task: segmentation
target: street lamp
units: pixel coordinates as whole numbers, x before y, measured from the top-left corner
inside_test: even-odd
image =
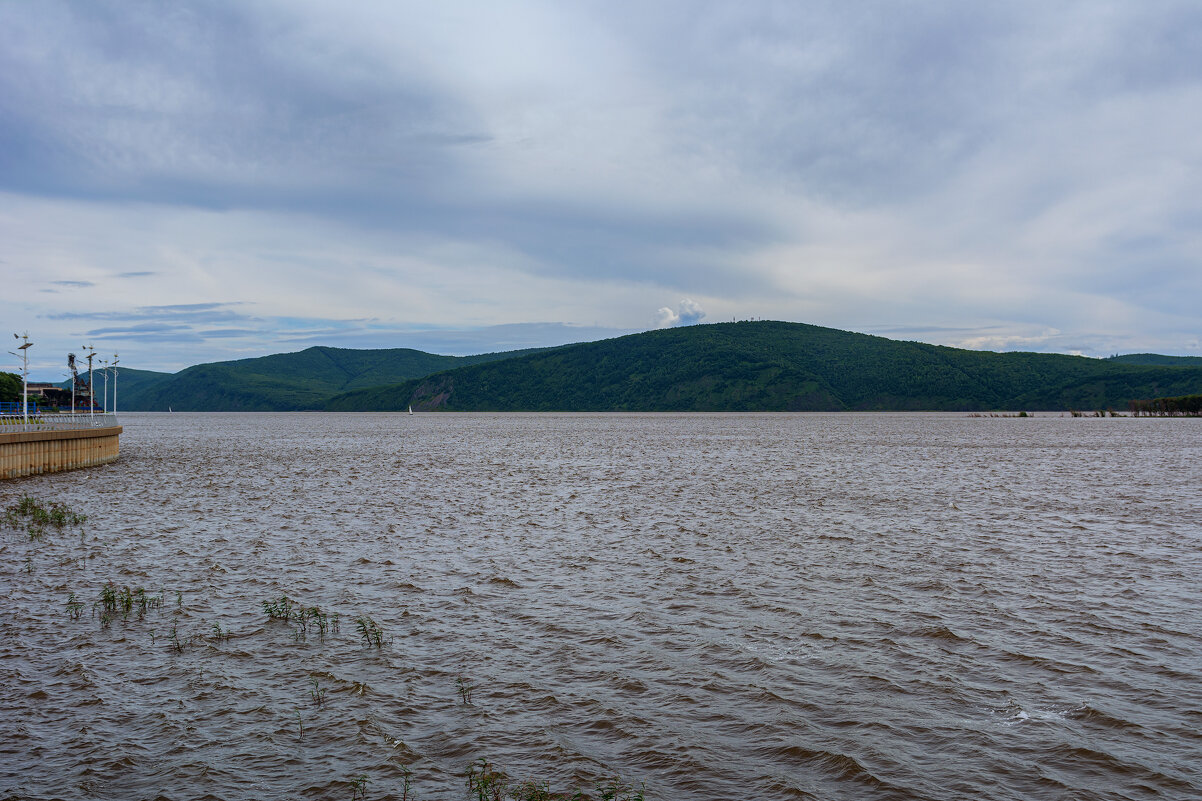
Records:
[[[94,401],[93,362],[95,348],[91,345],[86,345],[82,348],[87,352],[88,369],[89,381],[88,385],[89,391],[89,411],[90,423],[94,415],[94,410],[95,406]]]
[[[119,363],[119,357],[117,353],[114,353],[112,365],[113,371],[113,414],[116,415],[117,411],[117,381],[119,373],[117,366]]]
[[[13,355],[20,355],[23,361],[22,378],[22,405],[23,423],[28,425],[28,392],[27,387],[28,383],[27,379],[28,371],[28,349],[33,343],[29,341],[28,333],[21,335],[14,333],[14,339],[23,339],[23,344],[18,346],[19,354],[13,352]]]
[[[104,387],[102,399],[102,412],[107,415],[108,411],[107,405],[108,397],[108,389],[109,361],[101,359],[103,379],[104,377]]]

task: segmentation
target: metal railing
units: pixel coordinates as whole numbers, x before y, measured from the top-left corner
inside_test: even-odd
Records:
[[[74,413],[29,415],[28,422],[20,415],[0,415],[0,434],[37,431],[73,430],[109,427],[118,425],[116,414],[93,413]]]

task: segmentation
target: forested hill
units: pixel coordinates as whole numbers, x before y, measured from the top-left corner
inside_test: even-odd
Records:
[[[120,410],[183,411],[280,411],[320,409],[333,395],[361,387],[391,384],[451,368],[535,352],[530,350],[462,357],[437,355],[410,349],[355,350],[326,347],[312,347],[299,352],[247,359],[197,365],[173,374],[149,374],[158,378],[141,382],[134,386],[121,385],[119,400]]]
[[[1202,367],[1128,365],[1116,361],[1052,354],[982,352],[902,341],[797,323],[745,322],[682,327],[551,349],[530,355],[440,372],[393,386],[368,388],[342,394],[328,401],[326,409],[347,411],[404,409],[482,411],[679,411],[864,410],[1124,409],[1131,399],[1202,393]]]
[[[1147,353],[1117,355],[1108,357],[1107,361],[1124,364],[1149,366],[1153,365],[1166,366],[1191,366],[1202,367],[1202,356],[1171,356]]]

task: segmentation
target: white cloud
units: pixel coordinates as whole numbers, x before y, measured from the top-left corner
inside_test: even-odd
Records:
[[[656,314],[656,328],[664,328],[696,324],[706,317],[706,313],[698,303],[689,298],[685,298],[680,301],[675,309],[668,307],[661,307]]]

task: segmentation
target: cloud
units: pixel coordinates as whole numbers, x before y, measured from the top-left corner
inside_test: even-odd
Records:
[[[45,315],[47,319],[67,321],[115,321],[125,323],[137,321],[149,321],[169,324],[174,326],[212,324],[221,322],[253,320],[255,318],[232,309],[245,304],[241,302],[211,302],[207,303],[177,304],[152,306],[140,306],[129,309],[110,311],[56,312]],[[118,330],[133,330],[132,329],[106,329],[105,334]],[[138,326],[139,330],[148,330],[144,324]]]
[[[665,306],[654,323],[663,326],[736,316],[786,319],[989,347],[1187,349],[1200,335],[1202,224],[1202,62],[1196,58],[1202,10],[1195,2],[1134,0],[891,4],[662,2],[629,8],[522,0],[506,7],[456,0],[435,4],[365,2],[337,8],[310,0],[204,4],[162,15],[141,4],[48,2],[0,4],[0,263],[37,271],[45,288],[17,285],[0,298],[0,315],[23,327],[79,325],[114,337],[137,335],[146,360],[197,361],[240,356],[287,342],[407,342],[420,334],[441,347],[486,345],[475,333],[514,323],[515,342],[555,340],[546,320],[576,331],[634,331],[648,324],[646,297],[692,298],[698,308]],[[159,354],[144,324],[184,324],[193,346]]]
[[[66,343],[82,336],[97,342],[99,349],[117,348],[132,365],[133,354],[154,349],[156,361],[138,360],[139,368],[175,371],[206,360],[195,354],[219,350],[225,358],[242,358],[297,350],[316,345],[355,348],[408,348],[450,355],[464,355],[553,346],[625,335],[635,330],[559,323],[530,323],[475,327],[401,325],[395,322],[368,318],[284,317],[241,312],[242,303],[213,302],[143,306],[128,310],[61,312],[46,317],[64,323],[113,323],[77,331],[46,343],[49,349],[71,347]]]
[[[691,299],[685,298],[680,301],[675,310],[669,307],[663,307],[658,310],[656,328],[664,328],[698,324],[706,315],[700,305]]]
[[[103,336],[117,334],[163,334],[189,330],[188,326],[175,324],[159,323],[147,323],[145,324],[93,329],[86,332],[88,336]]]

